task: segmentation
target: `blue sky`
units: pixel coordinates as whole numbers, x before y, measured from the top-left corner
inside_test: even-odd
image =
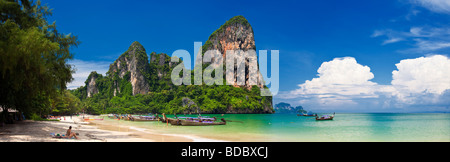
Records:
[[[49,21],[55,21],[60,32],[76,34],[82,43],[78,48],[74,48],[75,60],[71,62],[76,65],[78,70],[74,76],[76,80],[68,88],[80,86],[91,70],[105,73],[111,63],[126,50],[133,41],[139,41],[146,49],[148,53],[152,52],[172,54],[176,49],[184,49],[193,54],[194,41],[205,42],[211,33],[233,16],[242,15],[250,22],[254,31],[257,50],[280,50],[280,92],[274,99],[274,103],[288,102],[294,105],[300,105],[315,111],[384,112],[409,111],[449,111],[450,100],[447,70],[441,70],[448,67],[448,55],[450,51],[450,2],[443,0],[377,0],[372,1],[350,0],[343,1],[325,0],[303,1],[175,1],[142,1],[138,0],[92,1],[83,0],[75,1],[41,0],[55,10]],[[433,84],[425,78],[434,78]],[[428,77],[421,74],[437,74]],[[426,65],[440,65],[434,68]],[[361,81],[352,82],[348,78]],[[399,71],[395,76],[392,71]],[[423,72],[417,70],[419,66]],[[349,91],[356,93],[345,93]]]

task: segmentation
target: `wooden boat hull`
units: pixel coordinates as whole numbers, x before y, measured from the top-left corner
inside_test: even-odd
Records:
[[[223,119],[222,118],[222,122],[201,122],[191,121],[185,120],[181,120],[181,125],[184,126],[206,126],[221,125],[226,125],[226,121]]]
[[[316,117],[316,121],[329,120],[333,120],[334,117],[324,118],[320,118]]]
[[[103,119],[84,119],[85,121],[96,120],[105,120]]]
[[[166,116],[163,112],[162,116],[163,115],[162,119],[161,117],[158,117],[161,122],[164,123],[168,123],[166,124],[170,123],[172,125],[181,125],[180,119],[175,119],[166,117]]]
[[[185,120],[178,118],[177,119],[171,118],[167,118],[164,113],[163,116],[163,118],[159,118],[160,121],[164,123],[170,123],[171,125],[182,126],[201,126],[218,125],[226,125],[226,121],[223,119],[222,118],[222,122],[215,122],[214,123],[215,119],[200,119],[204,121],[199,123],[199,119],[195,119],[192,120],[188,119],[183,119]]]
[[[328,115],[324,117],[323,115],[320,119],[317,115],[316,117],[316,119],[315,117],[316,121],[329,120],[333,120],[333,119],[335,115],[335,113],[332,114],[334,115],[328,116]]]
[[[167,118],[166,121],[162,122],[165,123],[170,123],[172,125],[181,125],[181,121],[183,121],[178,119]]]
[[[132,118],[127,117],[123,117],[122,120],[128,121],[132,121]]]
[[[147,122],[160,121],[157,119],[144,119],[134,118],[133,121],[149,121]]]

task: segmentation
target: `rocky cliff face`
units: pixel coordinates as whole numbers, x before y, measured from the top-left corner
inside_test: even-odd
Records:
[[[153,51],[150,55],[150,64],[154,66],[156,71],[156,73],[159,79],[163,79],[166,76],[170,76],[171,72],[167,70],[169,69],[177,65],[178,65],[178,63],[174,63],[170,61],[171,59],[171,57],[166,54],[163,53],[157,54],[154,52]]]
[[[147,82],[146,75],[149,69],[148,57],[144,48],[138,41],[134,41],[127,51],[120,56],[114,63],[110,65],[109,71],[106,73],[111,77],[115,77],[115,75],[122,79],[129,73],[129,78],[128,78],[132,85],[132,95],[141,94],[147,94],[149,91],[149,83]],[[116,88],[115,93],[120,92],[120,88],[118,87],[118,83],[114,82]]]
[[[86,81],[87,95],[88,98],[93,96],[93,95],[98,93],[99,92],[98,89],[97,85],[95,80],[98,78],[98,74],[95,71],[91,72],[91,73]]]
[[[234,62],[234,78],[226,78],[227,83],[234,83],[233,86],[236,87],[245,88],[251,90],[252,86],[256,85],[260,88],[264,88],[264,81],[262,76],[258,69],[258,62],[256,54],[256,48],[253,30],[249,22],[242,16],[235,16],[223,24],[220,28],[213,32],[202,48],[202,54],[209,50],[218,50],[223,56],[224,65],[226,66],[225,62],[228,56],[227,51],[230,50],[234,50],[233,56],[236,60]],[[247,113],[274,113],[272,102],[272,97],[266,96],[270,102],[263,103],[263,109],[249,110],[251,109],[244,109],[228,106],[226,113],[234,113],[238,114]],[[240,67],[244,65],[245,78],[240,78],[237,74]],[[224,70],[226,73],[223,77],[229,76],[232,72]],[[238,85],[238,79],[244,81],[244,85]],[[244,64],[242,65],[238,64],[237,60],[243,60]],[[246,51],[251,55],[244,55]],[[206,113],[217,113],[215,112],[203,112]],[[246,96],[246,100],[248,100],[248,96]],[[250,77],[255,76],[257,77]]]
[[[222,54],[225,59],[226,56],[226,50],[239,50],[247,51],[251,49],[256,50],[253,30],[247,20],[242,16],[235,16],[229,20],[218,29],[212,33],[208,40],[205,44],[206,50],[215,49],[219,50]]]
[[[253,85],[257,84],[259,88],[263,88],[264,84],[262,77],[258,70],[258,66],[256,54],[256,49],[253,30],[251,26],[246,19],[242,16],[235,16],[229,20],[213,33],[203,47],[203,54],[208,50],[217,50],[221,52],[224,60],[226,60],[227,54],[227,50],[234,50],[236,51],[241,50],[244,52],[253,52],[254,55],[244,56],[244,53],[236,52],[234,57],[238,60],[244,60],[245,64],[245,78],[243,78],[245,81],[245,85],[240,87],[245,87],[250,90]],[[227,82],[231,83],[234,79],[234,86],[238,88],[238,78],[236,74],[238,70],[240,65],[235,61],[235,78],[229,79],[227,77]],[[251,67],[255,67],[257,69],[254,71],[250,70]],[[232,72],[226,72],[226,75],[228,75]],[[258,76],[255,78],[249,77],[251,76]]]
[[[264,87],[263,81],[259,71],[256,70],[258,77],[252,79],[250,72],[251,67],[258,67],[253,29],[244,17],[238,16],[232,18],[213,33],[203,47],[202,54],[209,50],[217,50],[221,52],[224,59],[231,57],[236,58],[234,66],[236,76],[237,70],[243,66],[245,70],[244,85],[233,84],[233,87],[227,85],[219,86],[195,85],[185,86],[174,86],[171,80],[171,73],[174,67],[183,62],[175,63],[171,62],[171,58],[168,54],[152,52],[149,61],[145,48],[138,42],[133,42],[127,51],[122,54],[117,60],[112,63],[105,77],[94,72],[90,75],[86,81],[86,87],[80,89],[81,93],[86,94],[85,97],[92,97],[110,102],[118,99],[113,96],[124,97],[131,95],[144,94],[136,96],[143,99],[127,103],[125,107],[120,103],[114,102],[113,106],[105,109],[107,112],[127,111],[127,113],[147,111],[159,112],[210,113],[273,113],[272,96],[260,96],[258,89],[251,88],[256,84],[260,88]],[[232,54],[232,56],[228,55],[226,50],[240,50],[245,51]],[[253,56],[249,57],[243,54],[249,51],[255,52]],[[104,107],[91,107],[97,111],[105,111]],[[227,82],[237,82],[237,78],[227,79]],[[132,104],[136,110],[126,109]],[[237,63],[238,60],[244,60],[242,65]]]

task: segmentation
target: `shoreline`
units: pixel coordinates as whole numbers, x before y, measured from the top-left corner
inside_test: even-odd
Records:
[[[146,128],[142,128],[134,126],[123,126],[108,124],[94,120],[92,122],[91,120],[89,125],[91,125],[95,126],[99,129],[111,131],[128,132],[133,132],[133,134],[137,135],[142,138],[147,139],[153,140],[153,142],[227,142],[229,141],[213,139],[209,138],[201,137],[193,135],[176,134],[164,133],[156,133],[150,129]]]
[[[84,122],[81,116],[78,117],[74,116],[65,116],[65,120],[63,119],[59,121],[35,121],[31,120],[17,121],[13,124],[8,124],[0,128],[0,142],[218,142],[222,140],[217,140],[188,135],[174,134],[157,134],[148,129],[129,126],[116,126],[99,123],[94,121]],[[77,139],[73,139],[53,138],[50,133],[59,134],[65,134],[70,125],[72,127],[72,131],[79,134]]]
[[[230,116],[230,119],[237,121],[247,121],[247,124],[231,123],[226,127],[187,127],[169,126],[159,123],[137,124],[142,122],[117,121],[109,119],[84,121],[81,116],[71,118],[67,116],[59,121],[34,121],[30,120],[20,121],[0,127],[0,142],[446,142],[450,141],[448,134],[450,130],[446,127],[450,118],[449,114],[425,115],[419,115],[415,114],[403,115],[343,114],[332,122],[320,122],[312,121],[308,118],[301,118],[290,115],[281,115],[270,118],[263,116],[246,116],[242,118],[238,116]],[[80,134],[78,140],[72,139],[58,139],[50,137],[50,133],[64,134],[70,125],[73,132]],[[86,118],[102,118],[102,116],[87,115]]]

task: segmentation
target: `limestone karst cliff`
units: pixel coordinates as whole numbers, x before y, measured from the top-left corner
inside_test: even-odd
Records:
[[[87,97],[92,97],[93,95],[98,93],[99,92],[98,89],[96,82],[96,80],[99,76],[96,71],[93,71],[88,77],[85,83],[86,83],[87,93]]]
[[[245,72],[245,78],[240,78],[244,81],[244,85],[240,85],[240,87],[246,87],[247,89],[251,89],[252,85],[256,85],[261,88],[265,86],[262,77],[257,69],[258,65],[257,61],[256,50],[254,35],[253,29],[248,21],[242,16],[235,16],[229,20],[218,29],[213,32],[203,47],[203,54],[208,50],[218,50],[223,55],[223,59],[226,60],[227,56],[227,51],[232,50],[236,50],[233,57],[237,60],[244,60],[244,64],[240,64],[236,61],[234,63],[234,68],[235,78],[226,78],[228,83],[234,83],[233,85],[237,87],[238,85],[238,79],[240,76],[236,75],[240,66],[244,66]],[[243,52],[251,52],[252,55],[245,56]],[[226,71],[226,76],[230,75],[231,71]],[[256,71],[252,71],[251,67]]]
[[[150,70],[148,61],[148,57],[146,52],[144,48],[139,42],[135,41],[131,45],[128,50],[124,53],[112,64],[110,66],[109,70],[107,74],[112,77],[118,77],[122,79],[129,71],[130,75],[127,79],[131,82],[132,88],[132,95],[141,94],[147,94],[149,91],[149,84],[146,78],[145,74]],[[113,87],[118,87],[118,83],[115,82]],[[120,91],[120,89],[116,88],[116,91]]]
[[[223,58],[233,57],[237,60],[233,66],[236,69],[244,65],[245,73],[244,77],[245,85],[239,85],[235,84],[227,85],[187,85],[175,86],[171,80],[171,72],[177,65],[182,63],[182,61],[178,63],[170,62],[171,58],[168,54],[152,52],[147,54],[146,49],[137,41],[133,42],[128,49],[111,64],[108,71],[105,76],[93,72],[86,81],[86,86],[80,88],[74,92],[80,99],[87,103],[86,106],[87,112],[96,113],[163,113],[274,113],[272,103],[272,96],[260,96],[260,88],[264,87],[263,80],[258,71],[252,71],[258,74],[256,78],[250,77],[251,67],[258,67],[256,54],[250,57],[244,56],[243,52],[254,51],[256,48],[253,30],[247,20],[242,16],[237,16],[230,19],[212,34],[203,46],[203,53],[208,50],[218,50],[223,54]],[[226,50],[239,50],[244,51],[236,53],[232,56],[227,56]],[[236,82],[239,76],[232,78],[225,78],[227,74],[223,77],[228,82],[232,80]],[[244,64],[238,64],[238,60],[243,60]],[[192,81],[195,75],[191,75]]]

